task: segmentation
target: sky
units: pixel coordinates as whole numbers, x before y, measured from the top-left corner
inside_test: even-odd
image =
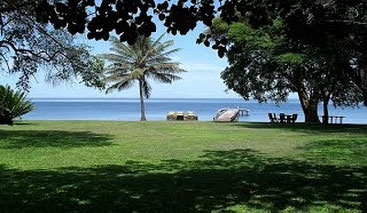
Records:
[[[227,65],[226,59],[220,59],[215,51],[202,45],[196,44],[196,40],[201,32],[205,29],[203,25],[198,25],[198,27],[184,36],[179,35],[173,36],[166,33],[165,40],[174,40],[174,44],[173,48],[181,48],[181,51],[172,55],[173,59],[181,63],[183,68],[189,72],[181,74],[182,80],[177,81],[172,84],[167,84],[157,83],[151,80],[152,92],[151,98],[240,98],[237,94],[231,91],[226,91],[227,88],[220,77],[220,73]],[[93,88],[89,88],[76,82],[68,82],[57,85],[52,85],[44,81],[44,77],[42,70],[37,74],[36,79],[32,79],[29,97],[34,98],[138,98],[138,90],[137,85],[131,88],[120,92],[114,92],[107,95],[103,92]],[[101,41],[89,40],[83,36],[81,40],[91,46],[93,54],[97,54],[109,52],[110,45],[108,41]],[[8,84],[14,87],[18,79],[18,76],[1,74],[0,84]],[[157,27],[157,32],[153,34],[155,38],[165,32],[163,25],[156,21]]]

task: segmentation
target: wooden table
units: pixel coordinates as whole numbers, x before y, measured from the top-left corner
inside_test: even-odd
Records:
[[[291,122],[293,119],[293,115],[286,115],[285,114],[287,123],[291,123]]]

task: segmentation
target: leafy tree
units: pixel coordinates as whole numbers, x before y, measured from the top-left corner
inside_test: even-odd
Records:
[[[108,40],[110,32],[115,31],[119,36],[121,41],[126,41],[132,44],[136,39],[138,35],[150,36],[152,32],[156,32],[156,26],[152,20],[154,14],[162,21],[167,28],[167,31],[175,35],[178,33],[185,34],[197,26],[197,22],[201,21],[205,24],[209,25],[214,17],[215,11],[214,0],[205,0],[201,1],[191,0],[181,0],[173,2],[165,0],[158,4],[153,0],[104,0],[100,1],[94,0],[76,0],[70,1],[66,0],[62,1],[43,0],[38,3],[38,17],[40,22],[50,22],[57,28],[66,28],[73,34],[84,32],[87,24],[88,34],[88,38],[97,40],[101,39]],[[89,16],[86,11],[94,11]]]
[[[349,67],[354,68],[349,72],[352,76],[352,80],[357,86],[359,91],[364,97],[365,104],[367,107],[367,50],[367,2],[363,1],[344,1],[325,0],[321,1],[299,1],[292,4],[292,9],[288,9],[284,17],[287,27],[286,33],[288,38],[299,43],[309,45],[315,48],[326,49],[330,49],[339,52],[340,59],[334,61],[346,59],[349,63]]]
[[[34,108],[33,104],[30,101],[26,100],[26,97],[24,93],[19,91],[15,91],[13,90],[8,86],[5,87],[0,85],[0,124],[12,124],[14,119],[19,117],[33,110]]]
[[[275,19],[280,19],[283,25],[282,30],[282,37],[289,46],[293,45],[289,51],[297,54],[305,52],[324,60],[317,60],[320,68],[326,69],[324,71],[329,73],[327,81],[322,82],[320,79],[314,79],[316,83],[327,85],[338,88],[340,97],[350,97],[347,99],[342,99],[335,95],[335,99],[339,101],[338,106],[341,100],[345,104],[355,104],[348,100],[358,101],[361,94],[364,96],[365,105],[367,106],[366,92],[367,84],[366,72],[367,68],[366,64],[367,56],[366,52],[367,36],[367,2],[363,1],[340,1],[330,0],[314,1],[292,0],[271,1],[267,0],[250,0],[234,2],[232,5],[234,9],[233,15],[226,17],[220,14],[221,19],[229,24],[239,18],[246,17],[246,22],[251,28],[256,29],[266,28],[272,25]],[[218,35],[208,34],[206,35],[201,35],[198,42],[204,42],[205,45],[209,46],[208,38],[209,39],[214,37],[215,41],[212,47],[219,50],[226,42],[227,35],[218,37]],[[334,83],[337,77],[344,86],[350,87],[348,95],[344,95],[346,91]],[[219,28],[212,25],[211,30],[215,33],[214,28]],[[345,77],[345,75],[349,76],[341,80],[340,76]],[[329,64],[329,68],[324,67],[325,64]],[[329,78],[335,80],[329,82]],[[345,70],[340,70],[340,64],[343,69]]]
[[[241,21],[228,25],[224,28],[223,21],[217,20],[213,24],[211,33],[217,34],[216,37],[226,36],[229,40],[229,50],[227,55],[230,66],[225,69],[222,73],[222,77],[229,88],[240,94],[246,99],[253,97],[261,102],[266,100],[285,101],[290,92],[297,93],[304,113],[306,122],[319,122],[317,109],[320,101],[324,101],[324,115],[328,114],[328,103],[331,98],[335,105],[343,106],[348,105],[357,105],[361,100],[360,94],[357,90],[356,85],[352,82],[351,67],[348,60],[341,54],[336,51],[333,52],[326,49],[318,49],[308,45],[300,45],[290,41],[284,33],[285,27],[281,19],[274,19],[272,24],[267,25],[256,28],[252,27],[249,23],[249,19],[245,16]]]
[[[89,47],[78,42],[76,37],[65,31],[61,30],[55,30],[48,24],[40,23],[36,21],[36,4],[41,1],[33,0],[15,1],[11,0],[1,0],[0,7],[0,70],[12,73],[17,73],[21,76],[17,85],[28,90],[30,78],[36,74],[40,69],[44,70],[48,81],[55,83],[61,80],[68,80],[72,78],[78,78],[88,86],[104,87],[100,80],[100,73],[102,66],[101,62],[89,53]]]
[[[136,81],[139,86],[139,90],[141,109],[141,121],[146,121],[144,99],[149,97],[151,93],[151,87],[147,79],[151,78],[162,83],[171,83],[182,78],[176,74],[178,74],[186,71],[181,69],[178,62],[173,62],[169,56],[174,53],[175,53],[181,49],[169,49],[173,44],[173,40],[162,42],[163,34],[157,40],[153,41],[150,37],[140,36],[133,45],[126,45],[114,37],[111,40],[112,46],[111,50],[113,53],[102,54],[102,57],[111,63],[105,68],[106,79],[105,77],[106,82],[110,84],[106,91],[107,93],[116,90],[120,91],[131,87]]]
[[[134,1],[124,0],[76,0],[72,1],[64,0],[60,1],[46,0],[40,0],[37,7],[38,20],[42,23],[52,23],[56,29],[65,28],[73,34],[83,32],[87,29],[89,39],[102,39],[107,40],[112,31],[116,32],[121,41],[128,41],[131,45],[139,35],[147,36],[156,31],[156,27],[152,20],[153,16],[157,16],[164,24],[168,32],[174,35],[178,33],[185,34],[196,27],[198,22],[202,22],[214,32],[215,30],[212,25],[214,16],[218,15],[227,25],[236,22],[243,17],[247,17],[247,22],[252,28],[256,29],[266,26],[272,25],[275,19],[280,18],[284,26],[284,37],[290,42],[300,47],[305,45],[310,49],[322,50],[339,49],[338,54],[344,59],[349,57],[349,62],[353,61],[352,81],[358,86],[358,93],[362,93],[367,107],[367,56],[366,49],[367,41],[366,37],[367,23],[367,2],[360,0],[353,1],[331,0],[308,1],[302,0],[212,0],[182,0],[174,1],[164,0],[156,4],[154,0],[138,0]],[[228,46],[228,36],[218,36],[214,33],[199,36],[198,43],[202,42],[207,46],[212,45],[213,49],[217,50],[220,57],[224,56]],[[214,43],[209,41],[214,38]]]

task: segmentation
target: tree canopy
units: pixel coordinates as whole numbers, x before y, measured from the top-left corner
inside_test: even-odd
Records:
[[[357,91],[357,87],[352,81],[351,69],[349,65],[349,61],[344,60],[339,53],[329,53],[324,55],[325,50],[317,49],[306,45],[298,46],[289,41],[284,34],[284,26],[281,19],[275,19],[271,25],[255,28],[250,25],[247,18],[243,18],[238,22],[228,25],[218,19],[213,23],[212,33],[216,33],[218,37],[225,33],[229,41],[229,48],[227,54],[229,65],[222,73],[222,77],[228,88],[233,90],[246,99],[253,97],[261,102],[269,100],[273,100],[277,102],[285,101],[291,92],[297,93],[304,111],[307,122],[318,122],[318,116],[317,111],[319,102],[324,101],[326,105],[326,115],[328,102],[332,98],[334,105],[347,106],[356,106],[361,100],[361,93]]]
[[[68,80],[72,78],[78,78],[88,86],[93,86],[102,87],[103,85],[100,80],[101,68],[102,62],[98,59],[90,54],[90,48],[82,43],[78,42],[77,38],[66,31],[53,29],[49,24],[36,22],[36,9],[37,1],[29,0],[21,1],[1,0],[0,9],[0,60],[1,70],[13,73],[18,73],[20,76],[18,86],[28,90],[30,78],[36,74],[39,69],[46,71],[46,76],[48,80],[54,83],[63,80]]]
[[[365,103],[367,106],[367,55],[366,51],[367,41],[366,37],[367,27],[367,2],[360,0],[355,1],[333,0],[320,0],[316,1],[300,0],[203,0],[179,0],[175,1],[163,0],[157,3],[153,0],[79,0],[69,1],[39,0],[37,6],[37,13],[38,21],[42,23],[51,23],[56,29],[65,28],[73,34],[87,32],[89,39],[109,39],[111,33],[116,33],[121,41],[126,41],[131,44],[135,42],[138,35],[150,36],[152,32],[156,32],[156,25],[153,21],[153,15],[162,21],[168,32],[174,35],[178,33],[183,35],[196,27],[198,22],[202,22],[214,32],[213,20],[216,15],[228,25],[238,21],[245,16],[248,24],[254,30],[273,25],[275,19],[280,19],[282,23],[282,36],[297,49],[305,46],[317,50],[320,57],[326,59],[328,54],[335,55],[333,50],[337,49],[338,56],[346,63],[352,62],[352,66],[348,66],[349,74],[353,81],[358,87],[359,92],[364,96]],[[224,57],[229,44],[227,34],[218,37],[215,33],[200,34],[197,42],[209,46],[218,51],[220,57]],[[285,53],[283,59],[299,60],[299,57],[291,57]],[[333,64],[328,60],[330,67],[338,67]]]

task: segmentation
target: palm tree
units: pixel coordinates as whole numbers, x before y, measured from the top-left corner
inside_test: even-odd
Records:
[[[13,124],[13,120],[33,110],[34,106],[30,101],[26,99],[26,96],[24,92],[14,90],[9,87],[11,86],[4,86],[0,85],[0,124]]]
[[[163,33],[158,39],[154,41],[149,37],[140,36],[133,45],[126,45],[120,41],[115,37],[111,38],[112,47],[110,49],[112,53],[102,54],[102,58],[106,59],[109,63],[104,72],[106,76],[105,79],[109,85],[106,91],[108,93],[114,90],[120,91],[131,87],[136,82],[138,83],[139,87],[141,114],[141,121],[146,121],[144,99],[150,98],[151,90],[151,86],[149,85],[148,78],[151,78],[156,81],[164,83],[171,83],[182,78],[176,74],[186,71],[180,67],[180,63],[171,61],[170,55],[179,51],[181,49],[169,49],[173,44],[172,40],[163,42],[161,41],[164,35]]]

